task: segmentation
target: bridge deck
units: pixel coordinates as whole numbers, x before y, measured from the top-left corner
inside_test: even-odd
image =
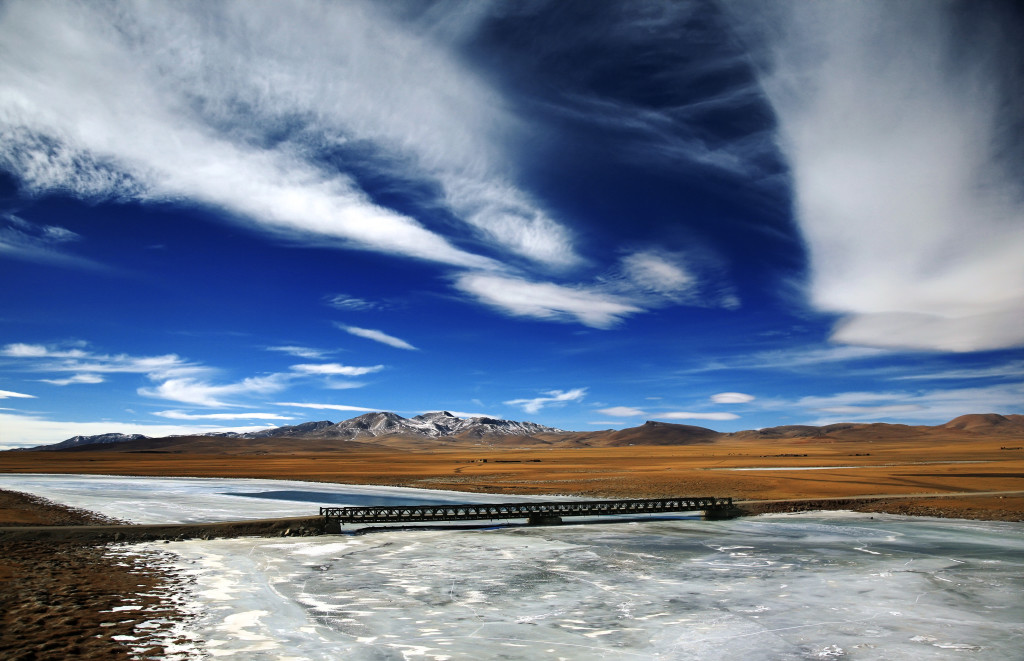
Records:
[[[726,514],[733,509],[732,498],[700,497],[587,501],[531,502],[489,504],[475,504],[412,506],[321,507],[320,512],[328,522],[349,523],[419,522],[428,521],[491,520],[516,519],[526,518],[535,521],[552,520],[569,516],[588,516],[703,511],[707,514]]]

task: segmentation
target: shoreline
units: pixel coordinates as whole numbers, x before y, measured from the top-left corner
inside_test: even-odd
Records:
[[[0,657],[13,661],[83,659],[87,660],[167,658],[162,642],[167,640],[182,617],[171,597],[179,576],[149,562],[135,552],[126,552],[127,547],[89,539],[10,539],[0,536],[0,601],[5,605],[0,616]],[[96,513],[66,506],[21,492],[0,490],[0,525],[25,530],[50,526],[86,530],[94,526],[111,526],[111,520]]]
[[[321,517],[298,517],[199,524],[126,524],[89,511],[66,506],[30,494],[0,489],[0,600],[5,606],[0,628],[0,656],[6,659],[142,659],[177,658],[167,646],[192,645],[196,642],[181,638],[180,625],[189,616],[176,605],[175,595],[188,580],[138,548],[137,544],[162,540],[203,539],[255,536],[323,535]],[[899,497],[768,500],[739,502],[745,515],[776,513],[845,511],[997,521],[1021,521],[1015,514],[977,506],[982,501],[990,505],[1000,496],[955,494],[926,497],[914,494]]]
[[[466,471],[488,467],[477,458],[466,459],[448,454],[416,456],[417,461],[432,462],[415,475],[385,473],[380,456],[353,469],[324,471],[320,464],[310,467],[307,461],[313,457],[251,458],[225,469],[222,455],[185,456],[186,466],[170,460],[128,467],[119,461],[100,467],[96,458],[44,466],[6,465],[0,454],[0,474],[69,475],[124,477],[267,479],[361,486],[410,488],[458,493],[527,496],[570,496],[594,499],[653,498],[691,496],[731,497],[750,513],[845,510],[947,518],[1017,522],[1024,521],[1024,460],[993,467],[990,473],[962,473],[963,460],[932,461],[924,466],[928,471],[944,464],[946,472],[937,480],[935,474],[879,474],[875,480],[851,479],[852,472],[839,467],[812,471],[813,478],[806,477],[807,471],[772,469],[755,476],[754,471],[720,471],[711,480],[705,467],[624,466],[611,471],[601,464],[581,469],[571,476],[545,474],[549,468],[529,458],[544,454],[516,452],[510,454],[527,458],[496,462],[490,452],[492,470],[473,476]],[[203,531],[182,530],[178,534],[193,537],[202,536]],[[310,505],[311,514],[302,518],[315,519],[315,505]],[[295,524],[308,529],[316,526],[308,522]],[[120,459],[107,452],[100,459]],[[286,526],[270,530],[270,535],[285,530]],[[254,530],[239,534],[264,534]],[[928,483],[913,478],[928,477]],[[329,461],[338,457],[322,457]]]

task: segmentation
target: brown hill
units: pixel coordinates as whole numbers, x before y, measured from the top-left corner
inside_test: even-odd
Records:
[[[608,447],[635,445],[687,445],[705,443],[711,443],[724,435],[720,432],[697,426],[652,421],[648,421],[641,426],[615,431],[610,431],[595,444]]]
[[[823,426],[791,425],[724,433],[703,427],[654,421],[635,427],[618,430],[610,429],[586,432],[562,432],[554,430],[531,434],[486,434],[477,429],[442,437],[427,437],[406,432],[354,439],[335,436],[324,436],[318,429],[305,436],[288,427],[288,435],[251,438],[224,436],[192,436],[134,439],[116,442],[45,449],[62,452],[119,452],[187,454],[276,454],[384,449],[410,451],[442,449],[587,448],[638,446],[678,446],[738,441],[762,442],[793,441],[817,444],[886,441],[910,441],[924,443],[962,439],[967,440],[995,436],[1001,439],[1024,441],[1024,415],[970,414],[933,427],[883,423],[840,423]]]
[[[1024,415],[1012,415],[1005,416],[993,413],[986,414],[969,414],[958,417],[940,426],[943,428],[982,433],[1009,434],[1017,434],[1024,433]]]

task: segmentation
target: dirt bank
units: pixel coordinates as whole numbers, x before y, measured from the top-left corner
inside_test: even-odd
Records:
[[[831,498],[855,498],[880,494],[908,496],[998,491],[1024,491],[1024,450],[1000,438],[921,443],[911,440],[846,443],[799,440],[743,441],[696,446],[553,449],[450,449],[434,451],[363,451],[280,452],[275,454],[151,454],[128,452],[0,452],[0,472],[63,473],[200,477],[241,477],[398,486],[523,495],[567,494],[593,498],[712,496],[740,499],[794,499],[807,501]],[[1008,497],[1002,499],[952,498],[911,507],[909,502],[876,505],[889,511],[954,517],[1024,520],[1024,497]]]
[[[146,638],[128,640],[139,635],[135,630],[138,624],[150,621],[149,638],[170,629],[177,612],[161,595],[166,594],[175,577],[147,566],[144,560],[123,555],[124,549],[85,539],[35,539],[30,541],[0,538],[0,658],[9,661],[87,659],[163,658],[164,647],[146,644]],[[28,527],[52,525],[82,528],[96,524],[111,524],[110,520],[92,513],[51,503],[39,498],[15,492],[0,491],[0,525]]]

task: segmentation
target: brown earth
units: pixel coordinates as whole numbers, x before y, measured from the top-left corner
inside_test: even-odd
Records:
[[[172,607],[159,597],[174,578],[135,559],[120,555],[119,548],[91,542],[39,540],[23,541],[0,538],[0,658],[7,660],[34,660],[161,658],[164,648],[136,641],[130,646],[116,636],[138,636],[134,626],[142,622],[175,615]],[[0,491],[0,526],[35,526],[46,525],[87,527],[112,523],[109,519],[16,492]],[[149,630],[154,634],[171,626],[169,621]],[[115,611],[118,606],[132,608]]]
[[[1024,491],[1024,442],[1020,437],[932,427],[939,431],[899,438],[881,437],[876,440],[855,435],[846,440],[819,437],[737,438],[685,445],[563,448],[487,448],[399,449],[335,444],[334,449],[323,449],[319,439],[313,452],[294,439],[283,445],[272,440],[216,439],[223,451],[215,454],[209,438],[193,453],[183,440],[176,451],[148,451],[0,452],[0,472],[81,473],[123,475],[274,478],[341,483],[373,484],[513,494],[569,494],[592,497],[718,496],[744,500],[784,499],[811,500],[873,496],[905,496]],[[931,500],[917,507],[934,515],[1024,520],[1024,500],[1018,495],[1000,494],[986,500],[962,497]],[[877,507],[906,514],[910,506],[905,499],[891,505],[878,498]],[[726,470],[751,467],[763,470]],[[827,466],[828,470],[807,470]]]

